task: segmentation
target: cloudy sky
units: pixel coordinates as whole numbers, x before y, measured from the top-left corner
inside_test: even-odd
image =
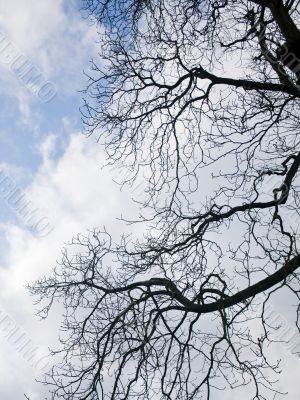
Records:
[[[88,69],[90,58],[97,55],[96,28],[83,18],[75,1],[51,0],[13,0],[0,2],[0,77],[1,83],[0,158],[0,277],[1,281],[0,302],[0,398],[4,400],[22,400],[24,392],[34,400],[44,398],[42,387],[34,383],[45,363],[36,363],[36,353],[42,359],[49,345],[56,343],[58,315],[52,315],[49,321],[41,322],[35,316],[32,301],[24,287],[26,283],[46,273],[60,257],[61,247],[77,233],[103,225],[112,230],[116,227],[114,219],[121,214],[130,194],[120,190],[112,181],[111,172],[101,170],[105,157],[94,138],[87,138],[83,136],[79,108],[82,99],[79,90],[84,88],[86,82],[83,71]],[[41,73],[43,80],[38,88],[33,85],[27,85],[13,58],[17,58],[31,68]],[[30,341],[26,348],[26,341]]]
[[[1,281],[0,302],[0,400],[22,400],[25,393],[35,400],[44,398],[45,390],[33,380],[40,375],[48,345],[56,344],[59,316],[59,309],[46,321],[41,322],[34,314],[35,307],[25,288],[25,284],[48,272],[59,258],[61,249],[76,233],[97,227],[105,226],[112,231],[121,229],[115,219],[128,208],[130,190],[121,192],[112,179],[112,172],[100,169],[106,157],[93,138],[83,137],[79,109],[81,97],[79,90],[84,88],[86,82],[83,71],[88,69],[90,58],[97,55],[97,35],[95,27],[82,17],[77,1],[49,0],[1,0],[0,5],[0,93],[1,99],[0,134],[0,277]],[[43,75],[42,86],[27,85],[13,62],[16,58],[24,60]],[[283,381],[290,387],[290,400],[296,400],[299,396],[299,385],[295,385],[297,371],[293,359]],[[22,348],[28,342],[26,355]]]

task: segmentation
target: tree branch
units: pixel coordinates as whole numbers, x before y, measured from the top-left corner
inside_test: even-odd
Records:
[[[200,313],[198,314],[210,313],[231,307],[267,290],[286,279],[289,276],[293,274],[300,265],[300,255],[298,255],[285,263],[280,269],[273,274],[262,280],[242,290],[231,296],[223,296],[220,300],[207,304],[203,304],[199,305],[194,303],[185,297],[179,290],[174,283],[167,279],[161,278],[153,278],[148,281],[142,282],[138,282],[136,286],[142,285],[149,286],[156,285],[161,285],[170,290],[170,295],[185,307],[186,311]]]
[[[285,93],[294,95],[298,97],[300,96],[300,91],[297,87],[286,85],[274,83],[266,82],[259,82],[251,80],[243,79],[237,79],[222,77],[217,76],[208,72],[201,67],[198,67],[196,71],[196,76],[202,79],[208,79],[215,84],[222,84],[236,87],[240,87],[246,90],[259,90],[277,92],[281,93]]]

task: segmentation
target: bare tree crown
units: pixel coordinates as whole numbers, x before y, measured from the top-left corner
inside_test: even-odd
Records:
[[[95,231],[76,237],[64,252],[62,261],[51,274],[29,286],[41,307],[41,315],[46,317],[55,299],[62,301],[65,309],[60,353],[61,361],[45,378],[54,399],[217,399],[221,389],[245,388],[249,399],[273,399],[277,390],[273,383],[274,374],[280,370],[279,363],[270,361],[267,350],[277,326],[266,311],[271,300],[280,291],[291,296],[299,305],[300,254],[298,248],[300,138],[299,134],[300,62],[299,2],[292,0],[255,0],[251,1],[215,0],[84,0],[84,9],[99,25],[101,59],[93,61],[82,111],[87,135],[95,135],[105,147],[111,163],[128,168],[127,184],[143,177],[147,182],[145,197],[141,201],[141,219],[148,229],[138,242],[126,236],[117,244],[107,232]],[[299,332],[298,320],[300,307],[295,310],[295,326]]]

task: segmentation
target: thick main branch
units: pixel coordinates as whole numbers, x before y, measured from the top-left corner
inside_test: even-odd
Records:
[[[185,310],[191,312],[195,312],[200,314],[209,313],[234,306],[271,288],[284,280],[288,277],[291,276],[300,265],[300,255],[298,255],[285,263],[282,267],[271,275],[260,281],[230,296],[225,296],[214,302],[207,304],[195,304],[184,296],[172,281],[162,278],[153,278],[148,281],[140,282],[131,285],[131,287],[135,285],[136,287],[141,286],[165,286],[169,290],[169,295],[183,305]]]

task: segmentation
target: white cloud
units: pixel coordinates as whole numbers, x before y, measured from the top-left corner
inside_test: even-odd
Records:
[[[45,348],[56,343],[60,312],[54,313],[46,321],[40,322],[34,315],[32,300],[24,288],[25,283],[47,274],[59,258],[62,246],[78,232],[85,232],[87,228],[99,227],[106,225],[109,231],[117,232],[123,229],[115,218],[126,209],[126,213],[133,211],[129,205],[129,195],[122,191],[112,182],[110,172],[99,169],[104,159],[104,154],[94,141],[77,133],[73,133],[63,155],[58,160],[52,158],[52,154],[59,142],[59,138],[52,134],[38,147],[43,157],[43,162],[26,192],[37,207],[44,209],[55,228],[47,237],[41,238],[33,237],[31,233],[19,226],[10,224],[5,226],[6,239],[9,244],[6,260],[0,269],[0,277],[2,284],[0,295],[0,305],[31,338],[34,345],[40,345]],[[30,367],[29,363],[17,353],[13,345],[2,339],[0,343],[0,374],[8,378],[0,385],[0,398],[21,399],[24,392],[32,396],[32,400],[41,398],[46,393],[44,388],[34,383],[34,377],[39,372]],[[280,382],[281,390],[289,386],[289,400],[298,399],[298,389],[294,384],[298,365],[285,349],[279,345],[278,349],[273,349],[274,355],[282,356],[286,364]],[[230,393],[230,399],[240,399],[240,391]],[[16,384],[13,377],[21,377]],[[229,394],[221,393],[224,398]]]
[[[42,73],[45,80],[52,82],[60,95],[74,95],[76,91],[83,88],[83,77],[82,70],[88,67],[89,58],[97,53],[97,46],[95,42],[97,37],[96,28],[81,17],[78,7],[74,1],[67,2],[63,0],[44,0],[40,2],[33,0],[11,0],[13,1],[0,3],[0,20],[1,30],[16,49],[18,53],[29,59],[36,68]],[[9,63],[0,62],[1,80],[6,82],[2,86],[1,93],[6,95],[15,96],[19,102],[19,108],[27,120],[30,113],[30,104],[38,99],[24,85],[9,67]]]
[[[52,133],[37,147],[44,160],[25,191],[32,203],[44,213],[54,228],[47,237],[36,237],[21,224],[17,225],[12,223],[0,225],[6,243],[5,252],[0,269],[1,288],[0,295],[0,305],[31,338],[36,345],[46,346],[56,341],[59,315],[52,314],[50,319],[41,323],[34,316],[32,301],[24,287],[26,283],[46,274],[60,257],[60,251],[63,245],[79,232],[84,232],[89,228],[106,226],[109,231],[119,232],[123,230],[115,219],[123,210],[127,216],[133,209],[129,205],[129,193],[119,191],[108,172],[99,170],[105,156],[97,144],[77,133],[72,133],[62,156],[58,158],[52,156],[64,139]],[[43,73],[58,86],[59,94],[68,95],[79,89],[82,78],[82,69],[87,66],[88,60],[97,51],[95,27],[89,26],[87,22],[81,19],[74,1],[52,0],[11,0],[0,4],[0,23],[2,28],[13,43],[17,45],[21,52],[32,60]],[[32,400],[43,398],[43,388],[34,384],[33,379],[36,373],[30,366],[0,334],[0,399],[22,400],[24,392],[30,395]],[[34,130],[38,121],[33,119],[32,104],[36,99],[5,66],[0,65],[2,94],[17,97],[24,120]],[[292,361],[281,378],[283,386],[288,386],[290,390],[289,400],[296,400],[299,396],[299,389],[295,384],[297,377],[297,368]],[[70,116],[61,124],[70,128]],[[28,172],[26,168],[17,169],[20,176]],[[227,398],[240,398],[229,393]],[[226,398],[224,393],[220,393],[220,398]],[[282,356],[288,358],[281,348]]]
[[[40,323],[34,315],[34,309],[32,301],[24,287],[25,284],[47,273],[60,257],[60,252],[63,245],[79,232],[84,232],[89,228],[106,226],[109,230],[118,231],[120,223],[116,223],[115,217],[119,216],[126,206],[128,198],[112,181],[108,171],[101,171],[100,166],[103,162],[104,156],[98,145],[91,139],[87,139],[82,134],[71,134],[69,143],[60,159],[54,160],[50,157],[58,139],[54,136],[49,136],[39,148],[43,155],[43,162],[36,174],[30,186],[26,189],[26,193],[35,206],[43,210],[55,228],[48,236],[41,238],[35,237],[26,229],[16,225],[8,224],[4,226],[6,239],[9,245],[6,251],[5,261],[0,269],[0,277],[2,284],[0,299],[0,303],[3,308],[30,336],[34,343],[44,345],[55,342],[57,335],[57,323],[58,318],[54,316],[44,323]],[[16,376],[27,377],[26,387],[32,380],[32,391],[34,386],[33,381],[34,371],[6,340],[0,340],[0,369],[5,375],[12,373]],[[22,380],[16,387],[9,382],[0,385],[0,398],[10,398],[14,394],[16,399],[22,397],[24,389],[23,385],[26,379]]]

